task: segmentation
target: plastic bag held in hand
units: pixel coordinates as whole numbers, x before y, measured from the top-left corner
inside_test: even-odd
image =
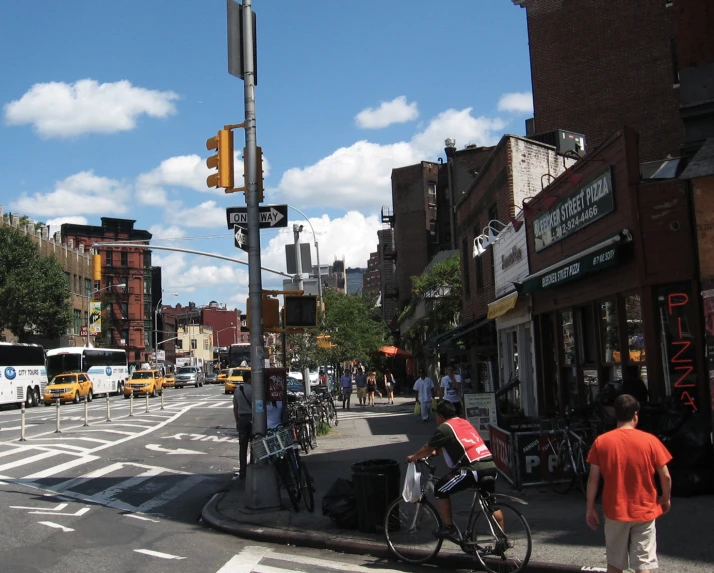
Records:
[[[421,473],[417,471],[415,462],[410,462],[408,465],[403,489],[402,496],[405,501],[411,503],[418,502],[421,496]]]

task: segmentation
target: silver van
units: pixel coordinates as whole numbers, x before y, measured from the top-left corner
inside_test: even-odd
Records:
[[[195,366],[185,366],[177,368],[175,378],[175,388],[181,388],[187,385],[192,385],[196,387],[200,387],[203,386],[205,380],[204,375],[201,369]]]

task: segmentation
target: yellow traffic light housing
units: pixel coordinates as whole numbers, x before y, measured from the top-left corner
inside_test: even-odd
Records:
[[[207,179],[207,186],[232,189],[234,184],[234,161],[233,156],[234,144],[233,133],[231,129],[223,129],[218,131],[216,136],[207,140],[206,144],[207,150],[216,150],[216,155],[211,156],[207,159],[206,164],[209,169],[217,169],[217,173],[209,175]]]
[[[279,328],[280,326],[280,319],[279,303],[278,299],[264,295],[262,298],[262,319],[263,327],[265,330]],[[247,315],[246,326],[250,329],[250,297],[247,300]]]
[[[101,255],[95,253],[92,258],[92,279],[95,281],[101,281],[102,276],[101,259]]]

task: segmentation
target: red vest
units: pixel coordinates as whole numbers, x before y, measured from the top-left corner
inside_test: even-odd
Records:
[[[455,463],[463,463],[466,459],[470,463],[475,462],[487,457],[491,457],[491,453],[478,432],[471,423],[462,418],[455,417],[443,422],[448,425],[453,431],[455,436],[464,450],[464,457],[460,460],[454,460]]]

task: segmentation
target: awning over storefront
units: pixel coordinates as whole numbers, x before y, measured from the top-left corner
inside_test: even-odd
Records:
[[[488,307],[488,312],[487,319],[494,319],[503,315],[514,308],[517,304],[519,293],[517,292],[512,292],[489,304]]]
[[[468,335],[479,328],[490,322],[490,319],[484,319],[470,322],[455,328],[442,334],[438,335],[427,341],[425,348],[443,349],[447,347],[453,342]]]
[[[530,275],[521,283],[514,283],[518,294],[524,294],[556,287],[571,281],[581,278],[587,274],[613,266],[617,264],[620,245],[632,239],[629,232],[625,230],[621,233],[547,268]]]

